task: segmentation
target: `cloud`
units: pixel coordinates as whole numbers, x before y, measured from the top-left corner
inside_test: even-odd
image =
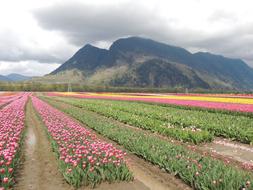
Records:
[[[208,19],[210,21],[215,23],[216,22],[221,22],[230,24],[231,22],[235,23],[233,22],[239,22],[238,18],[236,17],[237,16],[232,13],[234,12],[229,12],[219,9],[221,10],[218,10],[214,11]]]
[[[107,5],[89,4],[77,1],[65,3],[59,3],[52,6],[46,7],[33,11],[35,17],[41,27],[47,30],[60,32],[67,38],[69,42],[77,46],[82,46],[86,43],[92,43],[99,46],[106,47],[115,40],[122,37],[133,36],[141,36],[150,38],[168,43],[179,45],[187,44],[197,39],[202,35],[199,29],[180,27],[180,20],[169,13],[165,18],[161,13],[160,7],[152,6],[149,7],[144,5],[150,4],[150,0],[146,2],[129,0],[122,3],[112,5],[110,4]]]
[[[73,52],[71,44],[66,44],[65,40],[54,38],[53,44],[47,40],[43,43],[43,34],[37,34],[37,38],[32,37],[30,36],[22,35],[18,32],[11,30],[2,30],[0,33],[0,61],[17,61],[36,60],[41,63],[49,63],[62,62],[67,59],[66,55],[66,51],[70,51]],[[47,41],[47,45],[43,44]]]
[[[32,15],[31,11],[38,6],[47,5],[47,0],[43,1],[35,0],[23,0],[22,2],[15,0],[10,0],[1,2],[0,11],[0,61],[6,61],[17,62],[17,64],[21,61],[30,61],[35,60],[40,63],[61,63],[67,59],[75,52],[78,48],[67,42],[65,38],[57,32],[45,30],[40,27],[37,22]]]
[[[126,1],[123,3],[112,6],[108,5],[87,4],[79,2],[74,2],[62,4],[55,4],[51,6],[34,10],[34,16],[41,27],[47,30],[61,32],[69,42],[77,46],[82,46],[86,43],[92,43],[104,47],[108,47],[111,42],[117,38],[130,35],[147,37],[167,43],[184,47],[189,50],[202,50],[237,58],[241,58],[253,63],[253,53],[252,49],[253,41],[252,35],[253,24],[247,18],[243,23],[239,14],[233,9],[229,10],[223,9],[227,4],[226,0],[220,4],[220,8],[218,9],[213,5],[219,5],[215,0],[214,4],[201,4],[200,1],[190,1],[188,9],[182,7],[180,11],[179,4],[168,2],[167,4],[161,3],[156,6],[144,6],[143,1],[138,2],[134,1]],[[164,9],[167,9],[167,15],[165,15]],[[193,9],[195,12],[189,12],[189,9]],[[175,12],[172,8],[176,9],[179,13]],[[152,4],[149,0],[146,4]],[[166,8],[161,8],[162,4]],[[236,7],[236,4],[231,7]]]
[[[107,5],[103,6],[96,5],[84,4],[78,2],[74,3],[73,2],[65,4],[56,4],[50,7],[36,10],[34,14],[40,25],[47,30],[54,30],[62,32],[69,40],[72,43],[81,47],[85,43],[95,43],[98,41],[110,41],[123,36],[136,35],[147,35],[161,33],[158,31],[163,30],[167,31],[165,21],[151,10],[140,10],[140,5],[131,6],[131,3],[126,3],[118,5],[112,6]]]
[[[249,23],[245,25],[242,24],[229,30],[224,30],[223,33],[218,33],[215,35],[210,36],[195,42],[193,43],[194,47],[198,48],[205,51],[210,51],[217,54],[221,54],[232,58],[240,58],[247,62],[249,65],[253,66],[253,48],[252,50],[253,44],[253,23]]]
[[[55,69],[61,65],[57,63],[52,63],[48,64],[44,63],[40,63],[37,61],[26,61],[14,62],[4,61],[0,61],[0,73],[1,75],[5,75],[13,73],[17,73],[22,74],[28,76],[41,76],[49,73]]]

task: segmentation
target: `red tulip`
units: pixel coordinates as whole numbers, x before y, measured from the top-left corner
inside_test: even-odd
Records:
[[[5,169],[3,168],[1,168],[0,171],[1,174],[4,174],[5,173]]]

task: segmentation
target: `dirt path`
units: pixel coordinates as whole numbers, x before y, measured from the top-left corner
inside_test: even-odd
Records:
[[[71,187],[66,183],[61,175],[58,171],[57,162],[55,158],[54,154],[51,149],[50,143],[49,143],[45,132],[43,129],[42,123],[39,121],[33,109],[31,101],[30,100],[26,108],[26,119],[27,131],[26,138],[24,146],[23,159],[24,160],[22,164],[20,172],[18,175],[17,182],[13,189],[22,190],[45,190],[43,189],[52,190],[58,190],[71,189]]]
[[[245,162],[253,165],[253,146],[244,144],[238,142],[234,142],[227,139],[216,138],[212,143],[210,143],[206,144],[199,148],[202,148],[200,149],[211,151],[221,155],[226,156],[240,162]]]
[[[159,168],[132,154],[127,155],[130,170],[134,173],[135,179],[136,179],[144,183],[149,189],[154,190],[190,190],[192,189],[188,186],[181,180],[169,174],[165,171],[164,172]]]

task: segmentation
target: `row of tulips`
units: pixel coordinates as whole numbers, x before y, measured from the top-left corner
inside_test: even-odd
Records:
[[[180,94],[181,95],[173,94],[146,94],[141,95],[143,96],[132,94],[125,95],[120,93],[121,94],[115,93],[107,94],[103,94],[91,93],[91,95],[104,96],[108,96],[119,97],[117,96],[123,97],[127,97],[134,98],[139,97],[156,99],[159,98],[157,99],[180,100],[185,100],[198,101],[202,101],[226,103],[248,104],[253,104],[253,99],[251,98],[247,98],[231,97],[213,96],[200,95],[196,95]]]
[[[185,96],[198,96],[211,97],[215,97],[230,98],[253,98],[253,94],[231,94],[233,93],[227,94],[208,94],[192,93],[187,93],[189,94],[181,93],[169,93],[166,95],[170,95]]]
[[[213,94],[207,93],[134,93],[120,92],[116,93],[104,92],[98,92],[96,93],[105,94],[116,94],[132,96],[167,96],[185,96],[190,97],[188,96],[205,97],[213,97],[230,98],[253,98],[253,94],[241,94],[229,93],[231,94],[225,93],[219,94],[211,93]],[[86,94],[89,92],[80,92],[78,93]]]
[[[7,104],[21,97],[22,96],[21,92],[20,94],[15,94],[0,96],[0,107],[4,105],[5,104]]]
[[[125,153],[112,145],[102,141],[96,137],[96,135],[79,124],[72,119],[61,112],[35,97],[32,97],[32,101],[35,108],[40,115],[47,129],[54,150],[57,154],[59,162],[60,169],[67,182],[76,187],[83,185],[89,185],[94,186],[104,181],[113,182],[111,181],[125,180],[127,181],[132,179],[132,174],[128,169],[124,159]]]
[[[0,110],[0,189],[3,190],[8,188],[12,186],[14,182],[13,175],[14,170],[18,163],[19,157],[20,147],[22,143],[23,133],[25,126],[25,105],[28,98],[28,94],[24,94],[21,98],[15,100]]]
[[[188,184],[195,189],[200,190],[252,190],[253,186],[251,185],[253,181],[253,177],[251,173],[229,165],[229,164],[213,158],[193,151],[183,146],[174,144],[170,142],[152,135],[148,135],[140,130],[137,131],[131,128],[121,126],[109,119],[92,112],[72,106],[68,106],[64,105],[60,102],[53,99],[45,99],[51,104],[69,114],[84,123],[98,132],[122,145],[130,151],[150,162],[157,165],[164,170],[179,177]]]
[[[137,93],[119,92],[115,93],[107,92],[95,92],[98,94],[104,94],[108,95],[115,94],[120,95],[137,96],[172,96],[172,95],[179,96],[186,96],[209,97],[213,97],[230,98],[253,98],[253,94],[239,94],[231,93],[229,94],[225,93],[219,94],[211,93],[213,94],[207,93],[143,93]],[[79,92],[77,93],[84,94],[91,94],[88,92]],[[67,94],[69,94],[69,92],[64,92]]]
[[[152,130],[155,130],[155,126],[162,125],[168,128],[162,131],[162,127],[160,133],[164,133],[169,130],[168,126],[171,125],[179,127],[187,128],[191,127],[202,130],[202,132],[198,132],[191,136],[193,142],[197,143],[199,142],[211,140],[211,134],[227,138],[231,138],[247,144],[253,143],[253,135],[252,131],[253,119],[245,116],[228,115],[230,114],[210,112],[202,110],[191,110],[174,107],[156,105],[154,104],[149,104],[138,102],[131,102],[107,100],[99,100],[68,98],[64,98],[58,97],[58,99],[70,104],[88,109],[92,111],[95,111],[122,121],[137,126],[143,126],[142,128],[148,127]],[[206,131],[210,134],[205,136],[199,136]],[[188,133],[184,133],[186,138]],[[197,138],[202,137],[204,138]]]
[[[5,96],[9,96],[14,95],[17,93],[15,92],[1,92],[0,90],[0,98]]]
[[[201,130],[192,126],[187,127],[176,125],[173,123],[169,123],[168,121],[164,121],[158,118],[150,117],[150,115],[146,115],[140,114],[134,111],[135,107],[132,107],[121,105],[121,102],[110,101],[96,100],[83,100],[71,99],[67,99],[61,99],[65,101],[65,102],[70,103],[75,106],[82,107],[91,111],[93,111],[108,117],[111,117],[124,123],[134,126],[157,133],[185,142],[191,142],[197,144],[203,142],[208,142],[213,139],[213,135],[206,130]]]
[[[237,97],[232,100],[230,100],[234,98],[224,98],[221,101],[221,98],[217,97],[218,98],[212,97],[203,97],[196,99],[191,100],[189,97],[185,98],[181,96],[166,96],[168,97],[162,96],[135,96],[137,95],[128,96],[119,94],[115,95],[105,94],[94,94],[96,93],[91,94],[87,93],[88,94],[74,93],[48,93],[49,96],[68,96],[80,98],[93,99],[106,99],[117,100],[134,101],[138,101],[156,103],[182,106],[202,108],[218,110],[224,110],[236,112],[251,113],[253,112],[253,99],[242,99],[240,102]],[[212,99],[210,101],[210,98],[214,98]],[[192,97],[195,98],[197,97]],[[242,102],[244,103],[239,103]]]

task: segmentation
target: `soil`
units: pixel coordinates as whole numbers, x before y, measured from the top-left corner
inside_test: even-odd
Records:
[[[199,148],[202,148],[200,149],[211,151],[221,155],[226,156],[235,160],[239,162],[245,162],[253,164],[253,146],[251,145],[244,144],[226,139],[217,138],[211,143],[206,144]]]
[[[38,117],[34,109],[30,100],[29,101],[26,108],[26,124],[27,128],[25,141],[22,154],[21,165],[17,174],[16,183],[13,189],[20,190],[68,190],[75,189],[66,182],[58,169],[57,161],[47,137],[44,125],[43,124]],[[162,171],[157,167],[130,153],[126,158],[128,163],[129,168],[133,173],[135,178],[132,182],[108,183],[103,183],[94,189],[101,190],[172,190],[184,190],[191,189],[179,179],[167,173]],[[111,143],[111,141],[102,137],[99,134],[98,137]],[[92,189],[89,187],[81,187],[79,190]]]

